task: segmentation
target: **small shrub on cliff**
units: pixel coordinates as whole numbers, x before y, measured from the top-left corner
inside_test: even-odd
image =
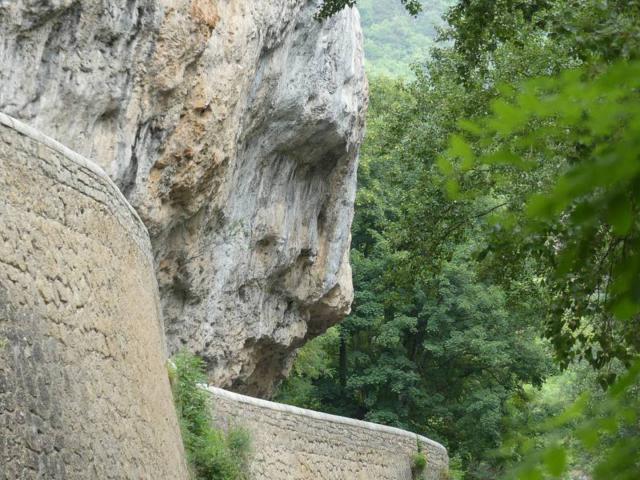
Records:
[[[412,478],[416,479],[420,478],[425,469],[427,465],[427,456],[423,450],[419,440],[416,438],[417,448],[417,452],[413,455],[411,468],[412,474]]]
[[[425,468],[427,463],[427,459],[424,453],[421,452],[414,454],[412,461],[412,470],[416,475],[422,473]]]
[[[198,386],[207,382],[202,360],[194,355],[184,351],[175,356],[169,369],[169,373],[177,412],[180,423],[184,445],[193,477],[197,480],[247,480],[250,448],[250,438],[248,432],[239,428],[234,428],[226,432],[213,426],[210,397],[206,390]]]

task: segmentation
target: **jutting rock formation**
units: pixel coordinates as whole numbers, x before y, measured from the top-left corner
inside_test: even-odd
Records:
[[[358,148],[362,136],[367,90],[362,61],[362,42],[357,11],[349,9],[322,23],[314,19],[319,0],[19,0],[0,3],[0,110],[26,122],[100,164],[134,206],[150,232],[168,343],[172,352],[184,346],[206,358],[213,384],[266,396],[288,368],[295,348],[343,317],[349,311],[352,291],[348,254]]]

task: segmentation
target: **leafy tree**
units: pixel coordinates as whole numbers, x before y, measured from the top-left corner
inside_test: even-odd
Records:
[[[352,258],[356,296],[352,315],[329,334],[307,345],[295,365],[294,375],[284,384],[278,399],[303,406],[405,428],[430,435],[446,443],[461,456],[467,469],[480,468],[484,452],[499,445],[506,402],[525,383],[540,385],[549,367],[543,345],[536,340],[536,300],[521,294],[516,286],[509,292],[482,279],[472,255],[475,247],[471,228],[466,233],[467,241],[450,245],[451,257],[440,261],[438,269],[434,269],[435,261],[420,253],[424,268],[421,274],[399,282],[397,269],[412,252],[398,250],[390,238],[402,213],[407,190],[415,187],[419,166],[397,161],[404,130],[401,123],[391,119],[405,116],[413,98],[410,91],[393,81],[373,81],[368,143],[364,148],[353,234]],[[545,294],[541,291],[535,291],[534,299]],[[445,196],[440,193],[437,199],[444,201]]]
[[[639,0],[462,0],[446,14],[446,19],[450,27],[443,38],[454,41],[454,50],[465,59],[459,66],[466,73],[475,68],[486,69],[489,65],[488,59],[506,44],[514,44],[522,48],[526,47],[526,41],[531,32],[544,32],[550,44],[561,45],[569,51],[570,56],[588,63],[598,60],[611,61],[622,58],[636,58],[640,49],[640,26],[637,21],[640,5]]]
[[[510,438],[502,446],[500,454],[511,459],[513,466],[504,478],[522,480],[546,478],[591,478],[595,480],[624,479],[636,479],[640,474],[640,432],[637,413],[640,409],[640,360],[620,375],[617,381],[604,393],[597,388],[594,379],[586,383],[575,378],[568,381],[566,373],[560,379],[563,390],[553,398],[528,398],[528,403],[520,402],[511,412]]]
[[[351,7],[356,6],[357,0],[325,0],[322,5],[317,15],[318,19],[325,19],[333,15],[347,7]],[[416,0],[399,0],[400,2],[410,14],[417,15],[422,9],[421,1]]]
[[[438,35],[437,30],[444,26],[442,16],[448,8],[454,4],[456,0],[432,0],[423,4],[423,10],[415,17],[410,15],[398,0],[359,0],[358,4],[364,36],[365,59],[368,76],[381,76],[409,78],[413,76],[411,65],[418,62],[422,62],[434,46]]]
[[[514,88],[504,88],[501,98],[493,102],[491,114],[474,122],[463,122],[462,127],[474,141],[454,136],[446,157],[456,158],[455,169],[458,181],[450,186],[454,192],[463,184],[466,194],[473,191],[466,177],[481,169],[498,183],[509,181],[521,172],[536,172],[550,162],[560,166],[556,177],[533,189],[523,208],[506,210],[495,216],[492,223],[502,226],[501,241],[495,241],[493,249],[514,264],[513,251],[538,259],[544,270],[539,272],[554,293],[555,310],[548,320],[545,333],[553,341],[556,353],[564,363],[578,355],[597,369],[608,367],[608,375],[599,379],[613,385],[603,399],[592,403],[586,395],[547,425],[547,430],[557,437],[550,446],[527,456],[516,472],[519,478],[542,478],[543,473],[558,479],[567,472],[569,454],[582,449],[588,451],[594,459],[593,478],[638,478],[640,474],[640,429],[637,422],[640,382],[640,344],[638,334],[640,323],[640,295],[636,292],[640,266],[637,200],[640,186],[640,80],[640,61],[625,61],[614,65],[567,70],[561,75],[530,80]],[[574,423],[569,435],[558,435],[558,428]],[[445,171],[451,171],[452,164],[444,160],[441,165]],[[619,360],[628,370],[613,368]],[[521,442],[525,452],[530,448],[529,442]]]
[[[592,466],[596,478],[638,478],[638,368],[638,267],[637,245],[638,149],[638,67],[640,8],[637,0],[511,1],[462,0],[448,15],[450,26],[444,37],[452,42],[435,49],[410,84],[374,80],[368,137],[363,150],[352,251],[356,297],[353,314],[327,338],[308,345],[322,365],[313,376],[302,373],[286,383],[296,400],[333,412],[410,428],[447,442],[453,458],[461,461],[466,478],[496,478],[505,459],[490,454],[509,434],[538,441],[506,443],[506,461],[521,461],[520,479],[565,476],[575,457]],[[537,411],[540,428],[519,420],[527,411],[532,390],[548,372],[543,345],[536,340],[536,331],[546,334],[559,365],[571,375],[580,359],[599,370],[598,380],[610,390],[581,397],[561,415],[555,406]],[[595,386],[577,381],[592,392]]]
[[[531,120],[524,129],[549,142],[545,156],[538,151],[536,169],[526,169],[505,165],[484,165],[480,168],[468,168],[459,179],[459,189],[472,195],[459,195],[454,199],[439,199],[442,172],[447,170],[433,168],[439,155],[448,148],[457,155],[467,148],[494,156],[499,149],[505,156],[522,147],[522,136],[507,138],[496,125],[483,132],[484,138],[459,137],[463,130],[457,119],[475,117],[489,111],[493,102],[502,94],[515,95],[513,87],[504,89],[499,85],[514,85],[538,75],[554,75],[583,65],[588,75],[596,75],[608,59],[618,56],[627,61],[632,60],[639,37],[640,9],[637,2],[629,2],[625,17],[620,15],[621,4],[612,1],[612,8],[600,8],[600,0],[586,0],[577,4],[569,2],[545,2],[545,8],[532,16],[545,14],[546,22],[527,21],[516,11],[519,23],[517,36],[495,41],[495,48],[487,49],[481,60],[485,66],[478,67],[454,46],[437,51],[413,85],[416,113],[406,129],[411,147],[406,154],[423,160],[424,168],[420,181],[408,193],[397,231],[397,240],[405,251],[446,252],[447,245],[470,224],[483,223],[488,246],[478,253],[484,257],[481,267],[487,276],[507,287],[516,279],[522,280],[523,265],[535,266],[535,275],[543,281],[551,296],[546,310],[547,324],[546,333],[553,342],[559,359],[565,367],[575,358],[585,358],[603,371],[603,381],[607,379],[607,366],[615,358],[628,362],[635,349],[635,328],[627,328],[624,334],[612,323],[604,307],[612,298],[604,302],[602,275],[586,275],[588,271],[605,272],[610,263],[598,264],[598,258],[609,258],[609,237],[604,229],[592,236],[591,264],[584,263],[581,281],[559,282],[555,275],[556,244],[540,236],[509,236],[503,228],[512,222],[521,227],[525,218],[523,206],[532,193],[550,190],[556,178],[591,149],[580,137],[581,133],[572,136],[553,120],[556,97],[549,97],[548,118]],[[401,269],[400,280],[420,272],[419,256],[410,256]],[[523,103],[509,108],[498,121],[509,125],[509,113],[526,116],[527,99]],[[498,222],[491,218],[501,209],[509,211],[512,218]],[[565,18],[564,34],[553,34],[560,18]],[[582,105],[582,109],[600,109],[600,99],[594,99],[591,105]],[[426,221],[431,223],[429,230],[417,228]],[[578,82],[573,87],[582,89],[585,85]],[[509,10],[500,14],[509,19]],[[573,249],[576,256],[584,254]],[[633,338],[620,339],[620,335]]]
[[[546,326],[546,334],[553,342],[559,356],[565,363],[578,355],[599,369],[617,358],[627,365],[640,351],[640,293],[636,292],[636,280],[640,274],[640,233],[636,200],[639,194],[640,176],[640,98],[638,94],[640,63],[621,63],[592,78],[587,69],[569,70],[559,77],[534,79],[508,92],[492,104],[492,116],[462,126],[475,138],[474,145],[485,145],[478,157],[470,144],[462,137],[453,137],[448,154],[462,159],[459,165],[460,183],[472,184],[461,177],[474,177],[479,170],[491,171],[496,181],[510,183],[512,178],[525,172],[533,177],[550,162],[558,165],[558,175],[538,189],[533,188],[524,208],[511,208],[493,218],[494,225],[507,227],[510,235],[501,234],[503,241],[493,243],[492,249],[499,254],[526,254],[538,258],[539,271],[554,293],[554,307]]]

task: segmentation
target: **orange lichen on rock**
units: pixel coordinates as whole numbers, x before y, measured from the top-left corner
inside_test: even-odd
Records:
[[[193,17],[198,21],[204,24],[213,30],[217,25],[220,19],[216,5],[209,0],[195,0],[192,4],[191,12]]]

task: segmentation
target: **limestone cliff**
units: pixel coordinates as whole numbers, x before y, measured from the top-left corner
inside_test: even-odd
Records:
[[[174,351],[184,345],[207,359],[213,384],[265,395],[287,368],[293,351],[309,336],[319,333],[348,313],[352,295],[348,252],[358,148],[362,135],[366,93],[358,12],[348,9],[322,24],[313,19],[318,0],[20,0],[0,3],[0,111],[19,118],[100,164],[122,190],[143,219],[151,235],[169,348]]]

